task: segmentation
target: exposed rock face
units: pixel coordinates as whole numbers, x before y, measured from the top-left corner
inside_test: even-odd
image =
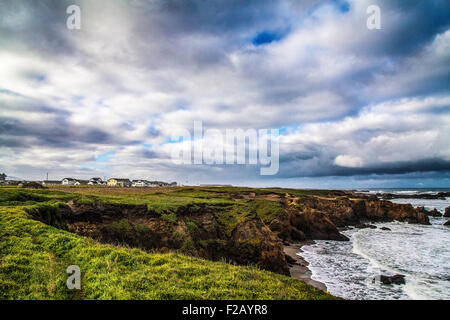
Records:
[[[445,209],[444,217],[446,217],[450,218],[450,206]]]
[[[199,211],[188,206],[177,212],[177,220],[173,222],[162,219],[161,215],[149,211],[145,205],[81,204],[72,202],[60,208],[58,212],[48,212],[44,211],[34,214],[35,218],[49,224],[81,235],[90,237],[101,242],[163,252],[170,250],[179,250],[184,253],[217,261],[224,261],[244,265],[252,264],[264,269],[282,274],[289,275],[289,270],[284,254],[282,241],[259,219],[250,220],[240,224],[232,232],[231,236],[224,233],[214,215],[210,210],[204,208]],[[188,224],[196,226],[190,232],[187,227]]]
[[[345,236],[341,234],[333,223],[324,213],[320,212],[307,211],[296,214],[291,215],[290,220],[290,224],[298,230],[301,230],[305,235],[307,239],[324,240],[329,240],[348,241],[349,239]]]
[[[282,241],[266,226],[260,220],[254,219],[239,225],[233,232],[232,236],[234,244],[238,246],[242,244],[249,245],[253,248],[247,252],[240,250],[233,250],[235,253],[230,255],[235,261],[241,264],[250,264],[258,260],[258,265],[262,268],[283,274],[290,275],[289,270],[283,249]],[[249,256],[248,254],[256,256]]]
[[[342,197],[335,199],[325,199],[314,197],[309,197],[304,199],[299,199],[300,207],[312,208],[325,213],[328,218],[338,227],[344,227],[350,225],[357,225],[369,221],[383,222],[396,221],[421,224],[429,224],[428,217],[424,213],[417,210],[408,204],[396,204],[388,201],[378,200],[371,200],[367,198],[357,199],[351,199],[348,197]]]
[[[297,198],[286,195],[283,201],[286,209],[286,215],[278,217],[270,226],[271,230],[277,233],[279,237],[288,242],[290,241],[310,239],[313,240],[334,240],[345,241],[349,239],[341,234],[337,229],[351,225],[364,228],[377,228],[364,222],[370,221],[387,222],[396,220],[397,221],[427,225],[429,222],[427,215],[415,209],[411,205],[397,204],[386,201],[372,200],[367,198],[359,199],[352,199],[348,197],[329,198],[309,197],[305,197]]]
[[[409,204],[397,204],[387,201],[364,201],[365,217],[372,221],[381,221],[385,222],[392,221],[408,222],[408,223],[429,225],[430,223],[428,218],[426,214],[415,209]]]

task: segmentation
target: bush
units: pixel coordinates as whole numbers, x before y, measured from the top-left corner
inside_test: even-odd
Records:
[[[172,223],[176,223],[177,221],[177,217],[175,213],[173,212],[166,214],[161,214],[161,219],[162,219],[168,222]]]
[[[135,225],[134,228],[136,232],[136,233],[140,234],[144,234],[151,231],[150,230],[150,229],[147,225],[139,223]]]
[[[36,182],[24,182],[23,184],[22,182],[22,187],[24,188],[41,189],[45,189],[47,188],[42,185]]]
[[[196,223],[192,221],[188,220],[184,223],[186,223],[186,228],[187,232],[191,234],[197,231],[198,229],[198,227]]]
[[[121,235],[131,233],[133,229],[132,225],[125,219],[123,219],[118,222],[113,222],[110,224],[106,226],[106,229],[111,232],[116,234],[120,234]]]

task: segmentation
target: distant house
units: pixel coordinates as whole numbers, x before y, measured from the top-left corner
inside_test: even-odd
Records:
[[[72,178],[64,178],[61,183],[63,185],[75,185],[75,184],[77,180]]]
[[[177,186],[177,183],[175,182],[169,183],[161,181],[148,181],[148,186],[155,187],[170,187]]]
[[[81,180],[77,179],[74,184],[75,185],[88,185],[89,181],[90,180]]]
[[[62,183],[62,181],[56,180],[44,180],[42,183],[42,185],[46,186],[55,185],[61,185]]]
[[[112,178],[108,180],[107,183],[108,186],[119,187],[130,187],[131,185],[131,181],[128,179]]]
[[[94,177],[89,180],[88,185],[104,185],[104,183],[102,179],[98,177]]]
[[[132,187],[146,187],[150,186],[150,185],[149,181],[145,180],[133,180],[131,184]]]
[[[23,183],[23,181],[13,180],[6,180],[4,183],[4,184],[9,185],[18,185],[22,183]]]
[[[150,181],[149,184],[150,186],[155,187],[162,187],[166,185],[167,185],[167,183],[160,181]]]

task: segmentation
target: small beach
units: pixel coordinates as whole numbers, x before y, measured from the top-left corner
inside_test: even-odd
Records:
[[[297,253],[302,252],[301,248],[305,245],[310,244],[314,244],[314,241],[306,241],[295,244],[292,244],[288,246],[284,246],[284,251],[286,255],[292,259],[289,265],[289,270],[292,277],[302,281],[319,289],[327,292],[327,288],[325,284],[319,281],[312,279],[312,272],[308,267],[309,263],[300,255]]]

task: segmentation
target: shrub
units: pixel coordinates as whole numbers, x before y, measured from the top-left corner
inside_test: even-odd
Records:
[[[162,219],[168,222],[172,223],[176,223],[177,221],[177,217],[175,213],[173,212],[166,214],[161,214],[161,219]]]
[[[187,232],[191,234],[197,231],[198,229],[198,227],[196,223],[192,221],[188,220],[184,223],[186,223],[186,228]]]
[[[117,222],[113,222],[110,224],[106,226],[106,229],[111,232],[113,233],[120,234],[126,234],[130,233],[133,229],[132,225],[125,219],[123,219]]]

